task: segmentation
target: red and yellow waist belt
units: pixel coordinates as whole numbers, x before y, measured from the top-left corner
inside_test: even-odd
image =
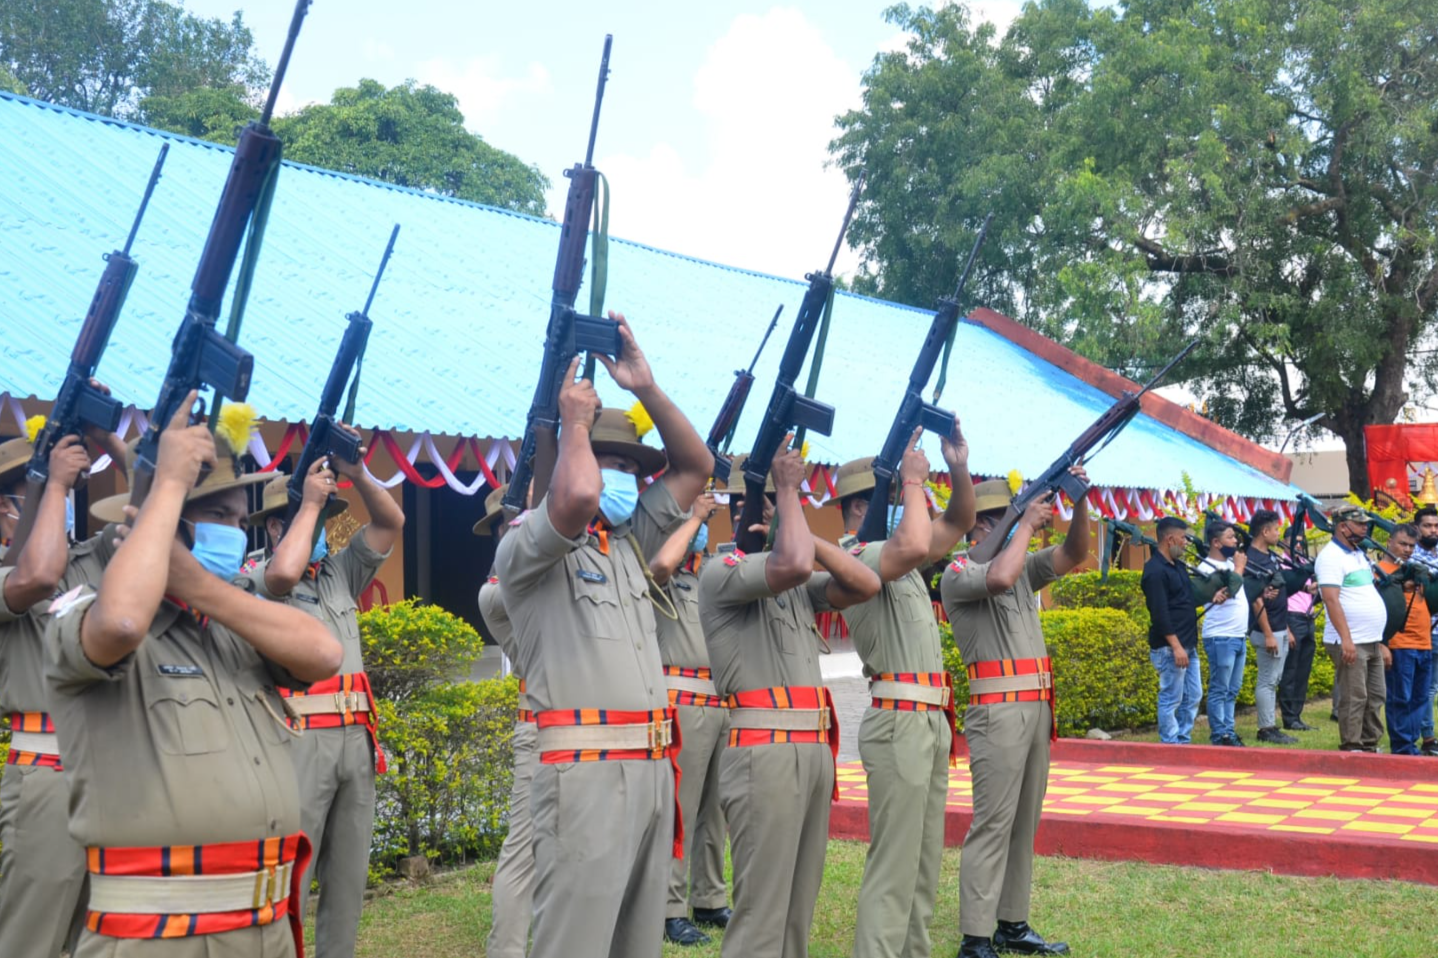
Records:
[[[535,714],[532,710],[527,695],[527,688],[525,680],[522,677],[519,681],[519,692],[517,704],[518,710],[517,720],[521,722],[535,723]]]
[[[929,673],[881,673],[870,681],[871,705],[877,709],[920,712],[940,710],[944,713],[951,732],[949,756],[951,766],[956,766],[959,754],[956,709],[953,694],[951,677],[945,672]]]
[[[690,668],[675,666],[663,666],[670,706],[683,705],[705,707],[726,708],[725,698],[719,696],[713,683],[711,669],[707,667]]]
[[[337,728],[362,724],[370,735],[375,753],[377,773],[382,774],[387,771],[387,761],[378,741],[370,683],[364,672],[342,674],[313,684],[304,692],[280,688],[280,695],[287,700],[287,709],[297,717],[290,719],[292,727],[303,730]]]
[[[310,844],[303,832],[287,836],[240,842],[143,848],[86,848],[90,887],[86,927],[95,934],[118,938],[183,938],[227,932],[288,918],[299,958],[304,956],[302,918],[299,909],[301,883],[310,858]]]
[[[1012,702],[1049,701],[1052,722],[1051,739],[1057,740],[1056,707],[1051,658],[1045,657],[1040,659],[1010,659],[982,661],[966,665],[969,687],[969,702],[971,706]]]
[[[11,739],[6,764],[45,767],[61,770],[62,766],[54,724],[47,712],[11,712],[9,716]]]
[[[537,746],[541,764],[556,764],[601,761],[656,761],[668,758],[673,769],[675,810],[674,858],[682,859],[683,822],[678,802],[681,772],[676,760],[682,746],[676,710],[668,708],[659,710],[629,711],[598,709],[571,709],[538,711],[535,715],[537,730]]]
[[[738,692],[728,697],[727,704],[730,710],[730,730],[728,743],[730,747],[752,747],[773,744],[793,743],[797,744],[812,743],[827,744],[835,763],[839,748],[839,725],[831,694],[827,687],[773,687]],[[838,784],[836,776],[832,800],[838,800]]]

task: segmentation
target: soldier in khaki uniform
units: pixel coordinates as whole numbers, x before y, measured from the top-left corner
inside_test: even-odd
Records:
[[[726,827],[718,797],[718,768],[728,731],[727,710],[713,683],[699,617],[698,572],[706,560],[707,524],[718,508],[712,495],[706,493],[696,500],[692,514],[650,560],[650,571],[678,614],[675,618],[657,617],[657,633],[671,708],[676,708],[683,746],[677,759],[680,773],[679,807],[684,823],[684,855],[672,864],[665,918],[665,940],[685,946],[707,943],[710,939],[696,925],[726,926],[730,915],[723,872]]]
[[[530,806],[530,789],[538,758],[536,729],[523,677],[519,674],[520,688],[517,719],[512,739],[513,779],[507,817],[508,829],[491,882],[492,924],[486,947],[488,958],[525,958],[532,915],[535,866],[533,847],[533,821]],[[512,665],[518,658],[512,624],[505,608],[498,575],[491,575],[479,591],[478,604],[490,639],[496,642]],[[475,535],[503,537],[510,527],[504,520],[502,501],[508,487],[502,484],[485,498],[486,514],[472,527]]]
[[[964,720],[972,782],[973,819],[963,847],[960,877],[961,958],[992,958],[999,951],[1046,955],[1069,953],[1066,943],[1046,941],[1028,925],[1034,841],[1047,782],[1051,739],[1056,736],[1052,672],[1038,617],[1037,591],[1078,566],[1089,553],[1090,532],[1086,503],[1078,502],[1064,544],[1028,554],[1029,541],[1051,521],[1052,499],[1039,499],[1020,516],[1008,543],[990,563],[968,562],[960,555],[945,572],[941,584],[942,599],[968,675],[970,699]],[[977,520],[971,537],[975,546],[991,534],[1012,500],[1006,480],[989,480],[976,487]],[[1074,467],[1073,474],[1086,481],[1082,468]]]
[[[339,669],[343,649],[317,620],[282,604],[263,601],[227,583],[244,560],[245,487],[268,476],[235,476],[232,459],[218,457],[208,428],[186,425],[193,394],[164,432],[152,486],[121,549],[104,535],[98,547],[74,561],[105,566],[99,594],[88,588],[73,589],[55,601],[47,631],[46,679],[70,789],[70,834],[86,848],[90,880],[89,912],[75,958],[162,956],[166,958],[288,958],[297,952],[297,888],[292,887],[307,854],[283,711],[273,686],[321,680]],[[92,511],[102,520],[120,519],[125,496],[97,503]],[[204,464],[214,467],[200,482]]]
[[[291,723],[305,733],[290,748],[300,792],[302,826],[312,845],[312,865],[301,881],[301,914],[307,906],[312,878],[318,878],[321,893],[315,920],[316,958],[352,958],[367,882],[374,818],[376,773],[384,771],[384,757],[378,746],[370,688],[363,664],[357,601],[388,557],[403,528],[404,514],[393,497],[372,480],[361,466],[338,458],[316,462],[305,481],[301,507],[286,527],[288,478],[278,475],[265,488],[261,509],[249,517],[251,527],[264,527],[271,552],[265,560],[246,574],[246,588],[267,599],[277,600],[319,619],[345,650],[339,674],[291,696],[282,688],[298,718]],[[342,513],[349,505],[335,495],[336,473],[352,482],[371,519],[337,552],[329,554],[322,520]]]
[[[862,542],[850,531],[839,544],[877,573],[885,585],[875,598],[845,611],[850,634],[871,684],[872,699],[859,732],[859,749],[867,777],[870,841],[858,901],[853,955],[857,958],[926,958],[932,952],[928,926],[935,906],[944,840],[944,821],[951,761],[956,757],[952,692],[943,661],[939,629],[923,571],[943,559],[974,524],[974,492],[967,466],[968,449],[956,420],[952,434],[941,442],[953,489],[946,511],[931,520],[923,487],[930,468],[923,451],[911,448],[899,466],[901,515],[886,541]],[[864,523],[874,482],[871,457],[844,464],[837,474],[836,491],[846,530],[858,530]]]
[[[730,828],[734,878],[734,909],[721,947],[724,958],[803,958],[823,874],[838,743],[837,720],[818,665],[819,639],[814,620],[815,609],[843,609],[872,598],[881,586],[877,575],[836,545],[816,539],[807,526],[798,495],[804,465],[797,450],[775,456],[771,473],[776,489],[775,515],[778,525],[772,551],[750,555],[732,549],[704,567],[700,575],[700,617],[716,687],[731,707],[729,742],[720,759],[720,801]],[[815,561],[827,571],[814,574]]]
[[[78,436],[62,439],[50,456],[49,475],[28,540],[14,564],[0,568],[0,712],[8,717],[12,737],[0,790],[0,954],[10,958],[52,958],[59,954],[68,936],[78,931],[83,916],[84,850],[69,836],[67,812],[69,798],[45,688],[43,631],[50,600],[71,571],[65,506],[71,489],[90,467],[90,459]],[[7,549],[24,506],[25,471],[34,449],[28,440],[19,438],[0,444],[0,544]]]
[[[598,396],[589,380],[574,381],[577,359],[560,394],[561,425],[557,458],[546,496],[500,541],[495,564],[515,634],[517,670],[523,675],[536,720],[540,758],[531,787],[535,872],[533,958],[572,958],[576,955],[642,958],[661,954],[665,889],[676,836],[672,730],[651,602],[647,560],[682,520],[709,477],[713,459],[697,432],[657,385],[626,321],[617,316],[623,351],[617,363],[600,356],[612,379],[639,399],[658,428],[668,453],[668,469],[640,495],[638,480],[663,468],[664,454],[640,443],[632,420],[615,410],[599,411]]]

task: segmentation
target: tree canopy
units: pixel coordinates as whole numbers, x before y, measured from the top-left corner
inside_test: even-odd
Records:
[[[1362,426],[1393,421],[1415,392],[1431,394],[1438,375],[1433,339],[1438,289],[1438,7],[1430,0],[1123,0],[1116,9],[1091,8],[1085,0],[1046,0],[1028,5],[1001,40],[962,7],[890,9],[888,19],[913,35],[905,49],[878,57],[865,78],[863,107],[840,118],[840,134],[830,148],[848,170],[868,169],[866,196],[850,234],[864,254],[863,288],[891,298],[923,303],[949,291],[985,212],[997,213],[972,293],[1104,364],[1139,378],[1195,335],[1203,345],[1179,373],[1206,396],[1210,416],[1259,440],[1287,431],[1282,421],[1313,417],[1347,443],[1352,488],[1366,490]]]

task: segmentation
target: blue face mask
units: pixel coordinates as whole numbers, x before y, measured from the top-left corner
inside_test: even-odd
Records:
[[[66,512],[65,525],[67,536],[73,536],[75,525],[75,513],[73,501],[67,497],[65,504]]]
[[[248,544],[244,531],[235,527],[215,523],[199,522],[194,524],[194,544],[191,549],[192,553],[202,566],[215,575],[227,580],[236,575],[244,561]]]
[[[321,527],[320,533],[312,551],[310,559],[311,564],[322,561],[327,556],[328,552],[326,529]]]
[[[707,525],[701,525],[691,544],[690,552],[704,552],[708,541],[708,529]]]
[[[904,507],[901,505],[889,505],[888,510],[887,521],[890,532],[897,527],[902,517]]]
[[[600,496],[600,512],[611,525],[617,526],[628,520],[637,506],[639,495],[636,476],[614,469],[603,468],[601,472],[603,486]]]

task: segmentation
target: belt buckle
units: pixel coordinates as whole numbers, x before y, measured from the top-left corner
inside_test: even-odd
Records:
[[[940,708],[948,708],[951,704],[953,692],[951,688],[947,686],[941,686],[942,690]]]
[[[1052,672],[1045,671],[1040,673],[1040,689],[1051,689],[1053,685]]]
[[[831,717],[828,709],[821,706],[819,712],[816,731],[823,732],[827,731],[830,727]]]
[[[258,909],[266,905],[272,905],[277,901],[276,892],[280,884],[276,867],[272,866],[260,870],[256,873],[253,900],[253,908]]]

